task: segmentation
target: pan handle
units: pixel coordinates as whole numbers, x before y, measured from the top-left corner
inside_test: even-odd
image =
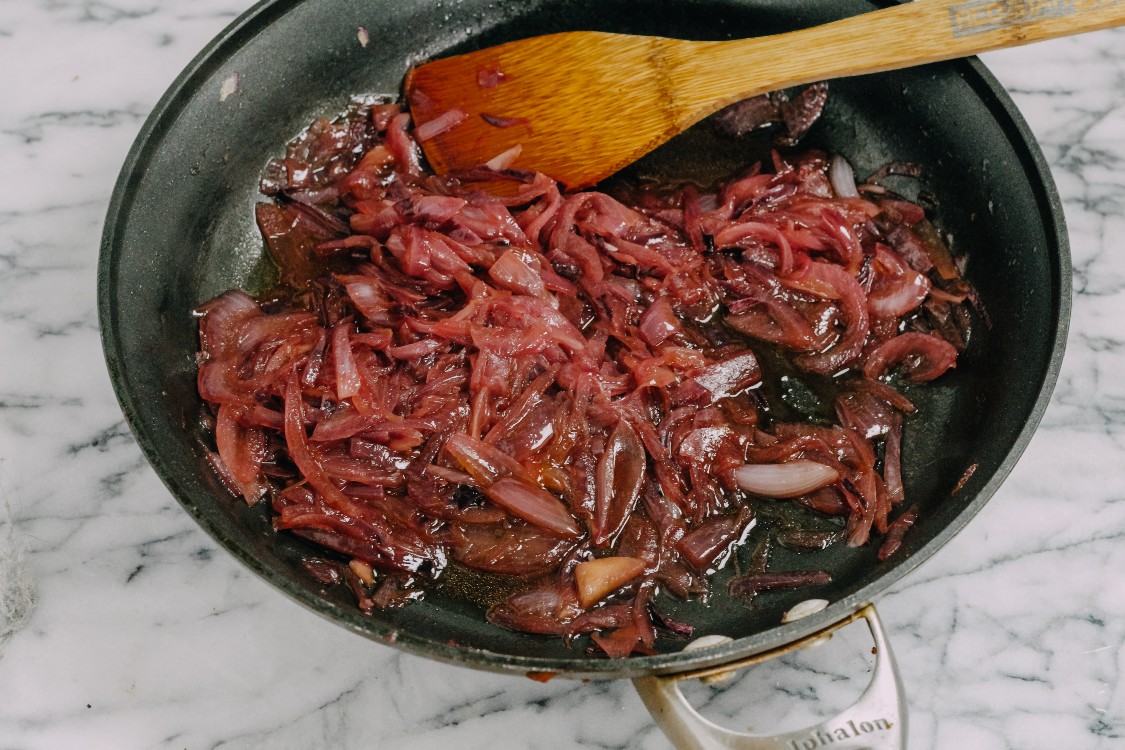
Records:
[[[907,719],[905,697],[893,655],[874,607],[867,605],[848,617],[792,644],[728,664],[665,676],[647,676],[633,680],[634,686],[657,723],[677,750],[816,750],[827,747],[837,750],[903,750],[906,746]],[[684,698],[678,683],[688,679],[713,677],[768,660],[818,641],[857,619],[865,619],[874,641],[876,658],[871,682],[856,703],[835,717],[808,728],[771,736],[752,735],[723,728],[704,718]]]

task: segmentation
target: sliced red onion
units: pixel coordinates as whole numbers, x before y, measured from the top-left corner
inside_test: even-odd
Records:
[[[658,346],[662,344],[670,337],[680,331],[682,327],[671,306],[666,298],[660,297],[643,314],[639,322],[639,333],[642,339],[651,345]]]
[[[488,113],[481,113],[481,118],[487,123],[495,127],[502,128],[512,127],[518,125],[526,125],[530,130],[530,123],[526,118],[501,116]]]
[[[732,579],[728,585],[728,589],[732,595],[754,595],[763,591],[769,591],[790,589],[816,585],[826,585],[832,582],[831,576],[827,571],[819,570],[800,570],[796,571],[751,573]]]
[[[697,570],[702,572],[712,568],[716,570],[722,568],[729,559],[731,550],[740,542],[754,525],[751,510],[744,506],[737,516],[717,516],[710,518],[688,533],[675,546],[685,560]]]
[[[826,287],[839,299],[841,310],[847,322],[847,329],[838,341],[830,348],[822,352],[802,355],[796,359],[797,364],[804,369],[820,374],[830,375],[849,365],[862,353],[870,328],[870,322],[865,293],[855,277],[842,267],[824,262],[815,262],[810,264],[805,281]]]
[[[834,483],[839,480],[839,474],[834,468],[812,461],[803,459],[779,464],[747,464],[733,471],[735,481],[740,488],[754,494],[768,497],[787,498],[799,496]]]
[[[875,268],[878,272],[868,299],[869,310],[874,317],[896,318],[914,310],[922,304],[931,290],[931,283],[927,277],[911,268],[906,262],[898,257],[885,246],[877,245]]]
[[[729,559],[753,526],[752,505],[738,487],[846,518],[849,545],[885,534],[880,556],[891,554],[914,515],[887,518],[902,499],[901,416],[915,407],[879,378],[892,370],[917,381],[946,371],[968,336],[968,300],[978,303],[954,259],[916,204],[857,191],[848,161],[813,153],[780,156],[719,189],[690,189],[631,204],[597,191],[563,195],[549,176],[515,168],[523,157],[518,145],[451,181],[422,172],[417,138],[437,138],[465,117],[416,95],[417,129],[398,105],[379,105],[338,122],[317,122],[262,179],[267,193],[280,199],[255,214],[287,284],[301,290],[288,311],[267,312],[246,295],[229,294],[200,308],[200,393],[219,410],[207,416],[218,452],[210,457],[224,483],[254,501],[269,491],[275,524],[345,557],[332,577],[347,581],[362,608],[396,606],[419,594],[414,574],[435,575],[451,553],[462,565],[502,576],[542,577],[538,590],[507,598],[488,617],[507,628],[567,636],[600,630],[595,642],[610,657],[649,652],[658,627],[686,636],[693,631],[656,613],[651,600],[656,586],[680,596],[708,593],[708,574]],[[738,333],[777,344],[799,368],[840,378],[837,427],[771,421],[765,395],[748,393],[763,377],[757,358]],[[768,572],[764,547],[734,590],[746,594],[826,582],[824,571]],[[774,110],[793,136],[814,120],[825,93],[821,86]],[[773,541],[797,549],[823,546],[828,532],[787,531]],[[466,128],[532,127],[523,119],[483,114]],[[477,71],[484,90],[503,80],[496,68]],[[948,278],[936,292],[928,281],[934,263]],[[878,464],[872,441],[887,436]]]
[[[882,544],[878,551],[877,556],[880,561],[885,560],[894,554],[901,546],[905,534],[916,522],[918,514],[916,508],[911,508],[896,519],[890,526]]]
[[[415,137],[418,142],[423,142],[429,140],[450,130],[463,122],[469,116],[462,110],[455,108],[446,111],[434,118],[418,126],[415,131]]]
[[[442,342],[435,339],[423,339],[416,342],[399,346],[391,347],[386,350],[388,355],[397,359],[408,360],[415,360],[438,351],[446,345]]]
[[[334,357],[337,395],[339,399],[350,399],[359,393],[361,386],[361,378],[351,348],[348,329],[351,322],[338,324],[333,332],[332,341],[332,352]]]
[[[411,116],[407,113],[402,113],[392,117],[387,126],[385,145],[394,157],[398,169],[409,174],[421,174],[421,168],[418,148],[415,140],[410,138],[405,130],[411,121]]]
[[[645,561],[636,558],[613,556],[614,557],[597,558],[578,563],[574,572],[580,603],[586,610],[612,592],[641,575],[645,569]]]
[[[544,588],[518,593],[491,608],[486,615],[490,622],[514,630],[542,634],[561,634],[566,632],[568,623],[582,612],[574,586],[556,584]]]
[[[546,290],[542,277],[522,259],[516,251],[508,250],[502,254],[489,269],[489,276],[500,286],[509,290],[535,296],[542,296]]]
[[[638,435],[626,420],[619,420],[608,441],[598,461],[595,479],[595,519],[593,535],[595,544],[602,546],[615,539],[624,527],[643,489],[646,466],[646,453]]]
[[[253,505],[264,496],[267,485],[259,473],[267,450],[265,430],[256,427],[244,428],[238,421],[245,407],[222,404],[218,412],[215,431],[219,462],[248,503]]]
[[[512,165],[522,152],[523,147],[522,144],[517,144],[497,155],[485,163],[485,166],[495,171],[501,171],[508,168]]]
[[[748,350],[734,356],[707,366],[695,375],[694,381],[711,393],[714,399],[718,399],[731,397],[756,384],[761,380],[761,370],[753,353]]]
[[[563,503],[545,490],[514,478],[506,477],[497,481],[485,490],[485,494],[494,502],[514,515],[547,531],[558,537],[569,538],[578,537],[581,533],[573,517]]]
[[[933,335],[916,332],[907,332],[888,340],[872,351],[863,367],[866,377],[873,380],[883,375],[889,370],[900,366],[904,375],[912,382],[925,382],[935,379],[956,365],[957,351],[951,344]]]
[[[454,433],[445,444],[446,451],[455,458],[465,471],[471,475],[479,487],[485,488],[505,477],[514,474],[523,477],[523,468],[515,459],[491,445],[462,433]]]
[[[564,554],[572,549],[574,543],[559,538],[530,525],[515,525],[507,526],[495,524],[465,523],[454,526],[451,533],[453,555],[458,562],[472,568],[499,574],[526,576],[545,573],[558,564]]]
[[[829,180],[838,198],[858,198],[860,195],[856,185],[854,171],[848,161],[842,155],[836,154],[831,160],[828,173]]]

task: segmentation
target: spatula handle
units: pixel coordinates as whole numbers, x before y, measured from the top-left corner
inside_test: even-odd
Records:
[[[782,36],[711,43],[689,55],[686,48],[669,49],[677,80],[690,82],[692,99],[713,111],[724,105],[774,89],[840,77],[868,74],[946,60],[1047,39],[1104,29],[1125,24],[1125,0],[919,0]],[[741,87],[732,90],[731,67],[747,71]],[[767,85],[755,86],[756,79]]]

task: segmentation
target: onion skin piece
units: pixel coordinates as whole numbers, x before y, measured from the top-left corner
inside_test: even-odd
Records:
[[[786,498],[797,497],[837,482],[840,477],[835,468],[812,461],[802,459],[790,462],[775,464],[748,464],[734,470],[733,474],[736,484],[742,489],[750,493],[767,497]]]
[[[780,109],[780,99],[777,95],[763,94],[734,103],[723,109],[712,118],[712,123],[716,131],[721,135],[732,138],[783,121]]]
[[[339,237],[334,233],[318,225],[308,216],[291,204],[280,206],[273,203],[258,203],[255,209],[256,222],[260,232],[265,241],[270,257],[281,271],[281,282],[295,285],[299,285],[321,272],[314,248],[322,242]]]
[[[614,630],[608,634],[593,632],[591,637],[595,644],[599,648],[611,659],[625,658],[637,650],[642,643],[640,632],[636,625],[627,625],[627,626]]]
[[[626,557],[605,557],[579,563],[575,568],[574,574],[579,596],[579,603],[585,610],[597,603],[601,598],[641,575],[646,567],[644,561],[636,558]]]
[[[905,496],[905,492],[902,477],[901,454],[903,431],[902,420],[899,416],[892,425],[886,440],[884,455],[884,481],[891,504],[896,505],[902,502]]]
[[[495,171],[501,171],[511,166],[522,152],[522,144],[516,144],[516,145],[498,154],[486,162],[484,166]]]
[[[810,85],[801,91],[788,101],[782,101],[780,105],[780,111],[787,133],[787,138],[778,139],[787,145],[796,145],[820,117],[827,102],[828,94],[828,82],[821,81]]]

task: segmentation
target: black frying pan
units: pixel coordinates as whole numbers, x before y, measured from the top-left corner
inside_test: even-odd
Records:
[[[683,652],[681,641],[665,640],[659,655],[610,661],[553,639],[508,632],[489,625],[473,592],[434,591],[422,603],[364,617],[344,587],[324,588],[305,573],[298,560],[310,550],[300,539],[272,532],[264,508],[250,509],[227,492],[206,464],[195,376],[196,327],[191,309],[232,286],[254,290],[269,282],[272,272],[253,222],[257,180],[264,164],[315,117],[339,112],[354,93],[397,93],[410,62],[537,34],[580,28],[715,40],[785,31],[875,9],[880,4],[863,0],[506,0],[412,0],[265,0],[229,27],[196,58],[161,100],[129,153],[108,212],[99,271],[99,305],[105,352],[120,403],[148,459],[188,512],[227,550],[278,589],[329,619],[364,636],[433,658],[490,670],[562,672],[572,676],[620,677],[673,672],[720,663],[792,642],[853,613],[936,551],[978,511],[1011,469],[1043,413],[1060,364],[1070,306],[1070,262],[1061,208],[1042,156],[1010,100],[978,61],[969,60],[833,83],[828,111],[805,142],[847,155],[860,176],[893,159],[926,165],[925,189],[937,197],[939,223],[971,257],[968,275],[980,291],[992,325],[982,326],[956,370],[911,395],[922,413],[908,423],[903,454],[907,492],[922,512],[899,554],[878,563],[873,549],[851,550],[839,544],[814,560],[831,571],[834,583],[816,593],[832,603],[818,614],[782,627],[781,614],[808,593],[777,593],[759,597],[752,609],[726,596],[720,579],[709,604],[677,603],[671,613],[706,632],[730,635],[733,643],[701,652]],[[714,178],[762,156],[766,140],[717,141],[704,124],[630,168],[632,173]],[[951,492],[970,465],[978,469],[957,493]],[[221,90],[237,73],[237,90],[222,101]],[[370,34],[366,48],[356,36],[361,26]],[[781,557],[778,566],[810,567]]]

